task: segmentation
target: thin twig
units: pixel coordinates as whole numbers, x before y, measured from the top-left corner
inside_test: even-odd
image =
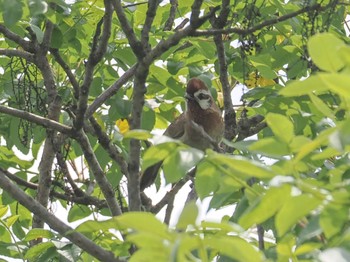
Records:
[[[170,5],[171,5],[168,18],[166,22],[165,23],[163,30],[166,31],[170,31],[172,29],[175,19],[176,13],[178,6],[178,0],[170,0]]]
[[[78,142],[84,154],[86,160],[90,169],[95,177],[96,180],[107,202],[112,216],[117,216],[123,214],[118,203],[116,200],[115,193],[112,186],[105,175],[98,161],[87,136],[81,128],[76,134],[75,138]]]
[[[323,7],[319,4],[314,4],[316,5],[307,6],[296,11],[291,13],[268,20],[265,21],[252,27],[245,29],[235,27],[233,28],[219,29],[197,30],[193,32],[192,36],[208,36],[212,35],[231,34],[233,33],[238,35],[242,35],[242,36],[251,34],[266,27],[285,21],[289,19],[297,16],[303,13],[304,13],[315,10],[321,10],[319,11],[325,10],[329,7],[327,6]]]

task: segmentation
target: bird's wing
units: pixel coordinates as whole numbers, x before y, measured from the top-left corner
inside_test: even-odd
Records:
[[[164,134],[165,135],[172,138],[176,139],[180,139],[184,134],[185,130],[185,124],[186,120],[185,118],[185,114],[183,113],[171,123],[165,131]]]

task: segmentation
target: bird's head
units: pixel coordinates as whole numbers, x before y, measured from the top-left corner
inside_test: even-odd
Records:
[[[190,103],[192,101],[197,103],[203,110],[210,108],[213,102],[213,99],[210,92],[208,88],[203,81],[197,78],[194,78],[190,79],[187,85],[185,97]]]

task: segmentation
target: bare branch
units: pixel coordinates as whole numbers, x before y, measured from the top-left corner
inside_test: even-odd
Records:
[[[82,149],[86,160],[88,164],[90,169],[95,177],[96,180],[108,204],[112,216],[117,216],[122,214],[120,207],[116,200],[114,191],[111,185],[107,179],[94,153],[87,136],[82,129],[77,132],[75,139],[78,141]]]
[[[50,196],[54,197],[58,199],[64,200],[68,202],[72,202],[78,204],[90,206],[90,205],[94,206],[99,209],[108,207],[108,206],[105,200],[101,200],[95,197],[87,195],[71,194],[71,192],[59,193],[51,189],[50,194]],[[0,171],[4,173],[9,179],[13,181],[18,185],[35,190],[37,190],[38,186],[39,185],[25,180],[24,180],[18,176],[11,173],[4,169],[0,168]]]
[[[107,100],[115,94],[116,94],[121,87],[134,76],[136,69],[137,65],[138,64],[134,65],[128,70],[112,85],[106,89],[103,93],[98,96],[88,108],[86,112],[86,118],[90,118],[97,109]]]
[[[170,201],[189,180],[193,178],[194,172],[194,170],[191,170],[188,175],[187,175],[173,186],[171,190],[167,192],[165,196],[155,205],[152,208],[151,206],[150,212],[156,214]]]
[[[6,27],[2,24],[0,24],[0,33],[2,33],[8,39],[13,41],[23,48],[26,51],[32,53],[34,52],[34,47],[32,43],[23,39],[24,38],[20,36],[11,31]]]
[[[99,246],[89,239],[82,234],[77,232],[72,228],[67,225],[57,218],[57,217],[50,213],[37,201],[23,192],[20,188],[9,180],[4,173],[0,169],[0,186],[3,190],[7,192],[16,200],[22,205],[37,216],[42,218],[52,229],[56,231],[60,234],[68,239],[91,255],[102,261],[122,261],[114,256],[112,252],[107,251]]]
[[[163,29],[165,31],[170,31],[172,29],[174,22],[176,14],[176,13],[178,6],[178,0],[170,0],[170,4],[171,4],[169,15],[167,20]]]
[[[83,83],[79,90],[79,94],[78,107],[76,117],[74,124],[75,129],[81,129],[83,126],[85,118],[85,114],[88,106],[88,101],[89,91],[93,78],[95,65],[100,62],[107,49],[108,42],[111,32],[111,25],[112,21],[113,9],[110,0],[105,0],[105,13],[103,19],[98,23],[96,27],[96,31],[94,36],[91,51],[88,60],[86,64],[86,68]],[[100,39],[99,38],[101,34],[101,28],[103,22],[103,26],[102,35]]]
[[[127,38],[131,48],[136,56],[140,59],[144,56],[144,51],[142,47],[142,45],[140,41],[136,36],[134,31],[127,18],[124,12],[123,7],[120,0],[112,0],[113,5],[123,31]]]
[[[201,5],[202,7],[203,0],[195,0],[192,5],[191,9],[192,9],[191,13],[190,22],[192,24],[195,26],[199,19],[200,11]]]
[[[224,114],[225,130],[224,137],[229,140],[232,140],[236,135],[237,124],[236,123],[236,115],[235,111],[233,107],[231,95],[231,87],[229,83],[228,77],[226,56],[224,44],[222,39],[222,35],[214,35],[214,41],[216,46],[218,57],[220,72],[220,80],[222,87],[224,102]],[[229,8],[230,0],[223,0],[221,11],[219,17],[211,19],[211,25],[216,29],[221,29],[227,24],[227,20],[229,12]]]
[[[45,30],[42,43],[40,45],[40,52],[44,54],[46,54],[48,51],[50,46],[51,40],[52,32],[54,28],[54,24],[49,20],[47,20],[45,26],[46,24],[46,30]]]
[[[149,49],[148,44],[149,46],[149,33],[156,14],[156,12],[158,5],[158,0],[149,0],[148,3],[148,9],[147,11],[145,20],[142,31],[141,32],[141,42],[145,51]]]
[[[4,49],[0,48],[0,56],[2,55],[10,57],[20,57],[25,59],[29,62],[34,62],[34,55],[28,52],[22,50],[12,49]]]
[[[101,145],[108,153],[111,158],[112,159],[120,166],[121,170],[121,172],[125,175],[127,175],[127,163],[122,155],[115,146],[112,142],[108,136],[102,129],[95,119],[92,117],[90,117],[90,123],[91,123],[98,138]]]
[[[327,6],[323,7],[319,4],[314,4],[316,5],[307,6],[299,10],[282,16],[276,17],[249,28],[245,29],[237,28],[238,27],[223,29],[215,29],[201,30],[197,30],[193,32],[192,36],[208,36],[213,35],[228,34],[232,34],[232,33],[240,35],[247,35],[264,28],[284,21],[310,11],[317,10],[321,11],[325,10],[329,7]]]
[[[59,132],[64,133],[70,135],[72,128],[68,126],[62,124],[56,121],[45,118],[32,113],[9,107],[1,105],[0,106],[0,112],[3,113],[20,118],[39,125],[44,126],[42,127],[53,129]]]
[[[71,69],[65,61],[64,61],[59,52],[58,49],[50,49],[50,51],[55,58],[58,63],[62,68],[67,75],[67,76],[69,80],[72,85],[74,92],[73,91],[75,99],[78,100],[79,94],[79,84]]]

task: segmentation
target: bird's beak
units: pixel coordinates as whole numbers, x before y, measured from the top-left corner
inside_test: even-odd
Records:
[[[189,94],[186,92],[184,96],[186,99],[190,100],[194,100],[194,97]]]

